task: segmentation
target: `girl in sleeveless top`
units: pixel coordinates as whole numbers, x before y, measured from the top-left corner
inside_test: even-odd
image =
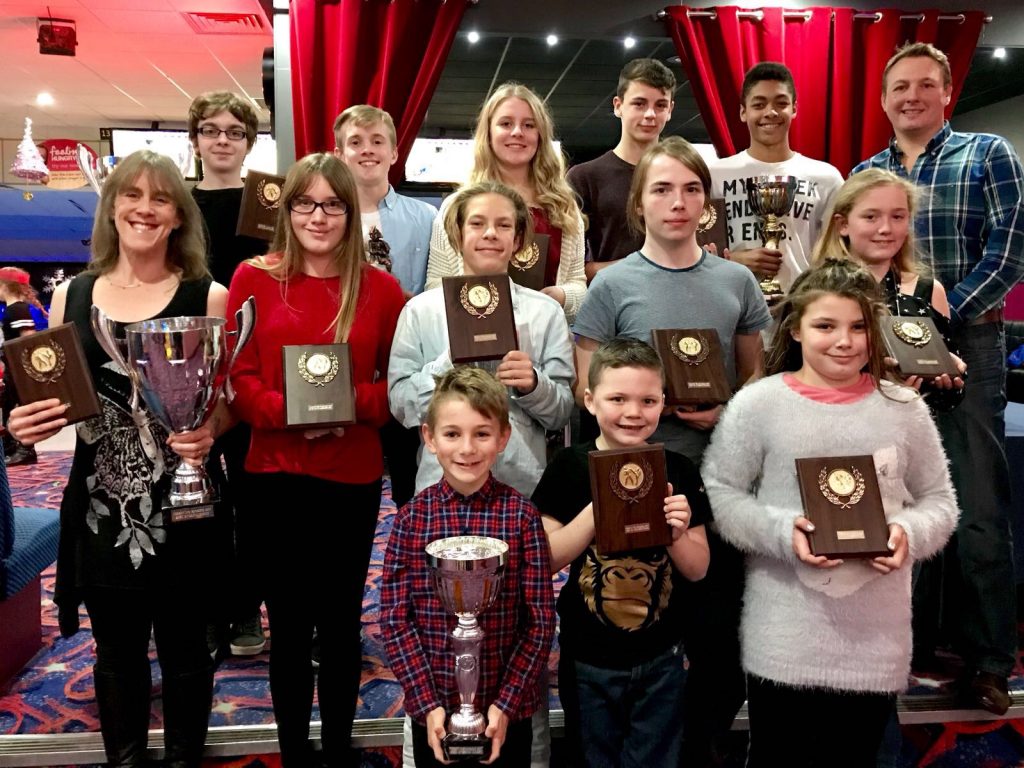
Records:
[[[949,334],[949,305],[943,285],[928,275],[916,258],[913,225],[919,193],[911,182],[883,169],[868,169],[850,177],[835,194],[830,218],[812,256],[812,263],[818,264],[825,256],[845,255],[863,266],[876,280],[893,316],[931,317],[951,352],[955,353]],[[914,376],[903,383],[921,390],[933,411],[948,411],[959,405],[963,395],[963,376],[953,380],[945,375],[926,382]],[[958,358],[962,375],[966,369]]]
[[[103,186],[92,234],[92,257],[88,270],[55,290],[49,322],[75,322],[102,406],[101,415],[77,424],[75,455],[61,507],[61,532],[55,597],[62,635],[78,630],[78,605],[85,602],[96,644],[95,689],[108,765],[137,766],[145,761],[150,714],[149,636],[154,635],[161,672],[166,765],[199,766],[202,757],[211,702],[213,667],[206,645],[207,603],[204,597],[213,584],[210,519],[170,524],[160,509],[170,477],[181,458],[198,467],[228,418],[221,405],[200,429],[170,436],[143,404],[134,414],[130,406],[131,387],[126,373],[106,355],[93,333],[89,317],[92,303],[101,308],[122,332],[125,324],[158,317],[209,315],[223,317],[227,293],[207,273],[201,216],[173,163],[164,156],[143,149],[122,160]],[[54,435],[66,424],[64,404],[52,399],[19,405],[11,412],[10,429],[17,439],[30,445]]]

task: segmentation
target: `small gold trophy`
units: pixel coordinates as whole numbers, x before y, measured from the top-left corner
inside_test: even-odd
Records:
[[[762,246],[777,251],[784,229],[778,219],[787,215],[793,206],[798,180],[792,176],[777,176],[768,175],[758,177],[747,185],[748,200],[754,212],[762,218]],[[778,296],[783,294],[783,289],[777,279],[765,276],[760,280],[760,287],[765,296]]]

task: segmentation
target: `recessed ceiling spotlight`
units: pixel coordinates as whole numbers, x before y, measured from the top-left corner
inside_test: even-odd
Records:
[[[37,106],[44,107],[54,105],[55,101],[52,95],[48,92],[40,92],[36,98],[36,102]]]
[[[477,31],[473,30],[473,31],[468,32],[467,37],[468,42],[472,44],[477,43],[480,39],[480,35]]]
[[[549,34],[546,38],[546,41],[549,46],[554,46],[558,43],[559,39],[557,35],[553,34]]]
[[[1002,59],[1006,58],[1007,53],[1005,47],[999,47],[993,50],[993,57],[997,59]]]
[[[632,36],[628,36],[623,39],[623,44],[626,49],[631,49],[636,45],[636,40]]]

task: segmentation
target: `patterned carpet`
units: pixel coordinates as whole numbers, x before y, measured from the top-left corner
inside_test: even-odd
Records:
[[[32,734],[98,731],[98,715],[93,698],[92,677],[93,646],[87,615],[82,614],[82,631],[71,638],[60,638],[51,599],[55,572],[52,567],[43,574],[43,648],[0,697],[0,734]],[[1024,720],[983,723],[955,723],[903,727],[903,749],[898,765],[944,768],[999,768],[1024,765]],[[395,717],[402,714],[401,691],[387,665],[377,623],[377,609],[384,547],[389,533],[394,506],[385,491],[367,583],[363,624],[363,675],[357,718]],[[273,720],[267,677],[267,653],[246,659],[229,658],[222,663],[216,675],[211,725],[267,724]],[[70,453],[41,453],[39,465],[10,469],[10,479],[16,505],[58,507],[70,463]],[[276,755],[206,761],[212,766],[277,768],[280,764]],[[364,751],[364,766],[378,768],[394,765],[398,755],[397,747]],[[154,686],[152,727],[161,727],[159,667],[152,658]],[[933,692],[948,684],[940,678],[913,680],[916,692]],[[558,708],[556,681],[557,647],[551,660],[550,706]]]

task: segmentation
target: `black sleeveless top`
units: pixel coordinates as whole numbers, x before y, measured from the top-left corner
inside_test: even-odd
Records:
[[[62,632],[67,635],[77,629],[77,611],[83,587],[144,589],[194,574],[204,559],[203,540],[212,538],[205,519],[169,526],[161,513],[161,501],[179,459],[166,445],[167,431],[143,407],[137,425],[129,408],[131,389],[128,377],[106,354],[92,331],[90,316],[96,274],[82,273],[69,283],[64,320],[76,325],[103,409],[98,417],[76,424],[77,437],[73,462],[61,506],[61,533],[55,598]],[[181,282],[167,305],[151,318],[206,315],[210,278]],[[117,335],[123,338],[124,324],[118,323]]]

